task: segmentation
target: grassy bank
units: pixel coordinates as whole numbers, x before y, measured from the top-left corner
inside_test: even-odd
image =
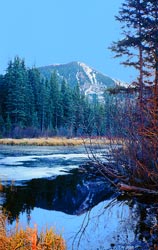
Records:
[[[0,144],[7,145],[25,145],[44,146],[74,146],[88,144],[109,144],[110,142],[110,140],[106,138],[95,138],[91,139],[87,138],[71,138],[69,139],[65,137],[51,137],[49,138],[31,138],[16,139],[8,138],[0,139]]]

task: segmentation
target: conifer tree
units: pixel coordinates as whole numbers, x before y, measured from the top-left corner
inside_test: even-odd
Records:
[[[27,71],[25,65],[24,60],[22,60],[18,57],[15,57],[13,62],[10,62],[8,66],[6,75],[5,76],[5,80],[7,89],[6,100],[6,112],[9,116],[11,120],[11,124],[15,126],[24,127],[26,126],[27,116],[26,110],[27,108],[28,103],[26,100],[26,96],[30,95],[29,94],[28,91],[29,90],[28,85],[28,78]]]
[[[97,100],[94,105],[94,119],[95,123],[94,121],[95,132],[97,136],[101,136],[105,134],[105,110],[104,105]]]
[[[60,117],[62,112],[61,105],[60,91],[59,87],[59,83],[58,81],[56,72],[54,71],[51,77],[50,82],[50,98],[49,96],[50,101],[49,106],[50,104],[50,117],[53,129],[54,129],[55,133],[57,133],[57,129],[59,128],[61,124]]]
[[[79,132],[80,127],[82,130],[82,126],[81,125],[83,121],[83,113],[81,107],[81,94],[79,84],[78,84],[74,87],[73,92],[73,128],[75,136],[77,136]]]
[[[84,97],[82,105],[83,107],[83,131],[85,135],[91,136],[93,135],[94,125],[95,118],[94,111],[92,103],[91,104],[87,97]]]
[[[6,95],[6,88],[4,78],[1,74],[0,77],[0,115],[1,115],[4,120],[6,115],[5,114],[5,109]]]
[[[70,132],[72,130],[73,116],[73,109],[72,96],[72,92],[68,84],[67,84],[64,79],[61,84],[61,92],[60,90],[61,98],[61,104],[62,108],[61,117],[61,123],[62,127],[66,127]]]
[[[30,101],[32,108],[32,126],[35,127],[40,128],[40,121],[41,113],[39,109],[40,109],[41,102],[40,104],[41,97],[40,96],[42,84],[41,83],[41,79],[39,71],[34,67],[33,68],[28,70],[29,85],[30,85],[32,90],[31,92]]]
[[[120,57],[125,59],[122,63],[126,66],[131,66],[138,70],[138,78],[136,82],[135,83],[136,85],[139,89],[139,97],[141,101],[142,102],[144,86],[144,76],[145,78],[151,75],[147,71],[147,69],[146,64],[144,60],[145,54],[146,48],[145,50],[144,35],[145,32],[144,23],[146,19],[146,14],[144,11],[146,8],[146,2],[145,4],[143,0],[125,0],[120,9],[119,14],[120,15],[116,16],[116,20],[120,22],[122,26],[122,34],[123,38],[122,39],[118,41],[113,43],[111,47],[112,51],[114,51],[116,55],[115,57]]]
[[[146,9],[144,10],[146,14],[145,25],[144,24],[145,31],[145,35],[144,39],[146,43],[146,48],[147,58],[149,70],[153,69],[154,70],[153,79],[156,90],[157,92],[158,90],[158,49],[157,45],[158,41],[158,2],[154,0],[144,0],[146,7]]]

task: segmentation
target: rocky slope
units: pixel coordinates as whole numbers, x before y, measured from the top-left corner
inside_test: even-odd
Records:
[[[80,88],[85,94],[91,98],[94,98],[96,95],[99,99],[103,98],[103,94],[105,89],[117,86],[118,85],[123,84],[117,80],[115,80],[103,74],[83,63],[79,62],[70,62],[72,63],[62,64],[58,64],[42,67],[39,68],[40,73],[45,77],[49,79],[51,75],[55,70],[57,74],[60,80],[61,80],[65,79],[66,83],[67,81],[71,87],[73,87],[77,84],[79,84]]]

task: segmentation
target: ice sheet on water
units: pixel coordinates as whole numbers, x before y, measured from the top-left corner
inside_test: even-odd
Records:
[[[11,181],[13,180],[16,181],[30,180],[36,178],[47,178],[60,175],[64,175],[68,173],[66,172],[71,169],[76,168],[76,165],[72,165],[68,168],[63,166],[50,168],[51,167],[39,167],[33,168],[35,167],[24,167],[20,166],[9,168],[11,167],[5,167],[5,166],[0,169],[1,173],[0,174],[2,180]]]
[[[56,149],[52,149],[52,153],[48,154],[48,150],[43,150],[43,148],[40,148],[40,154],[36,154],[37,149],[35,148],[33,151],[25,152],[22,147],[17,150],[11,148],[9,151],[8,147],[6,152],[5,148],[2,150],[0,160],[0,176],[1,180],[15,180],[19,181],[32,179],[35,178],[44,178],[60,175],[66,174],[70,169],[77,168],[83,163],[88,160],[88,156],[86,152],[82,150],[77,151],[77,149],[72,151],[61,148]],[[12,150],[12,154],[10,154],[10,150]]]
[[[25,156],[7,157],[0,159],[0,166],[3,165],[12,165],[10,166],[17,165],[23,165],[24,162],[36,161],[38,159],[52,159],[50,160],[57,159],[61,159],[66,160],[79,158],[80,159],[88,158],[86,154],[55,154],[53,155],[43,155],[39,156],[35,155]]]
[[[10,166],[17,165],[15,166],[19,165],[23,165],[23,162],[31,161],[35,161],[35,159],[36,161],[35,156],[19,156],[21,157],[17,156],[19,157],[6,157],[2,159],[0,159],[0,166],[3,165],[12,165]]]
[[[36,155],[10,156],[6,156],[4,155],[0,160],[0,176],[1,180],[5,180],[8,181],[12,180],[16,181],[29,180],[35,178],[46,178],[67,174],[69,170],[74,168],[78,168],[79,164],[87,159],[87,155],[84,153],[77,153],[79,154],[74,153],[70,154],[71,153],[64,154],[66,153],[57,153],[59,154],[41,155]]]

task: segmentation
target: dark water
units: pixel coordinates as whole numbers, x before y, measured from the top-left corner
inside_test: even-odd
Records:
[[[9,218],[12,226],[14,226],[16,217],[19,217],[20,224],[24,226],[28,224],[32,226],[37,223],[39,231],[48,227],[52,227],[65,238],[68,250],[74,249],[91,250],[104,250],[115,249],[120,250],[125,249],[129,250],[138,249],[151,249],[156,250],[158,246],[158,228],[157,224],[158,216],[158,204],[155,197],[139,197],[139,199],[132,199],[128,197],[121,196],[101,177],[79,171],[79,165],[84,163],[89,160],[83,147],[42,147],[0,146],[0,175],[1,181],[4,187],[3,192],[0,193],[0,202],[4,209],[10,212]],[[98,156],[101,157],[104,151]]]

